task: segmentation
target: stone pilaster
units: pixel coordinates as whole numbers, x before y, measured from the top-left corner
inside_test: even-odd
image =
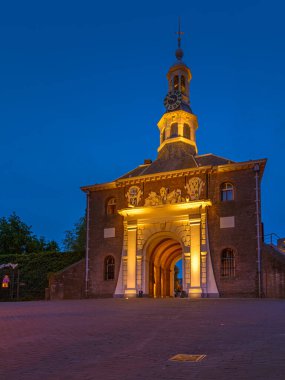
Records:
[[[125,296],[128,297],[135,297],[137,292],[136,289],[136,263],[137,241],[137,224],[135,223],[128,223],[127,228],[128,237],[127,254],[127,286],[125,290]]]
[[[136,277],[137,291],[142,290],[142,261],[142,257],[141,255],[136,257]]]
[[[190,272],[191,280],[190,288],[188,293],[190,298],[200,298],[202,293],[201,282],[201,253],[200,255],[201,249],[201,218],[190,219],[191,242],[191,268]]]

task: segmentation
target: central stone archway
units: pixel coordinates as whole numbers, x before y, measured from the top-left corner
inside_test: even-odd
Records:
[[[174,265],[182,258],[182,289],[190,298],[198,298],[218,294],[209,253],[207,230],[207,217],[206,208],[212,204],[208,200],[196,200],[178,203],[160,204],[155,206],[133,207],[117,211],[124,217],[124,239],[122,253],[122,258],[118,280],[114,296],[135,297],[142,292],[145,296],[160,297],[174,296]]]
[[[181,243],[174,237],[166,233],[164,234],[158,234],[152,237],[146,247],[145,254],[145,284],[148,295],[152,297],[173,297],[175,288],[174,283],[174,276],[175,272],[174,269],[175,265],[182,257],[182,253],[183,251]]]

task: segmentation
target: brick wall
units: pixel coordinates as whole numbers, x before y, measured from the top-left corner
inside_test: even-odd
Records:
[[[263,244],[262,249],[263,271],[263,286],[264,296],[272,298],[285,298],[285,254],[279,252],[273,247],[267,244]]]
[[[113,296],[117,282],[120,266],[123,241],[123,217],[117,214],[113,215],[106,215],[106,206],[107,202],[111,197],[115,197],[117,201],[117,210],[127,206],[124,191],[124,189],[118,188],[117,189],[103,190],[95,192],[91,192],[90,207],[90,219],[89,228],[90,232],[89,249],[89,290],[90,296],[103,297]],[[115,276],[114,280],[104,280],[104,264],[105,258],[110,255],[115,258]],[[115,237],[104,238],[104,228],[115,228]]]
[[[224,173],[217,173],[209,176],[209,197],[214,205],[208,209],[208,216],[209,238],[214,272],[218,288],[221,296],[257,296],[257,290],[256,284],[257,260],[256,218],[255,189],[255,183],[254,172],[251,170],[243,170]],[[236,267],[234,278],[222,278],[220,273],[221,265],[221,253],[224,248],[230,248],[234,250]],[[220,185],[224,182],[231,182],[234,186],[234,200],[221,202],[220,197]],[[220,217],[228,217],[233,215],[235,219],[235,228],[220,228]]]
[[[74,299],[85,298],[85,259],[83,259],[65,268],[65,269],[50,276],[49,281],[49,287],[46,293],[46,298],[51,300]]]

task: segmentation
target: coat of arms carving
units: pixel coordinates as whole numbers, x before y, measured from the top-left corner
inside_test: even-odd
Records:
[[[131,207],[136,207],[138,206],[140,201],[143,194],[142,190],[137,186],[131,186],[128,191],[126,195],[126,197],[128,201],[128,206]]]
[[[187,191],[187,193],[192,201],[200,199],[201,193],[204,187],[204,182],[201,178],[197,177],[194,177],[190,179],[186,185],[185,188]]]
[[[148,196],[145,200],[145,206],[155,206],[165,204],[173,204],[178,203],[185,202],[185,200],[182,196],[181,190],[180,189],[176,189],[170,192],[168,188],[162,187],[162,189],[161,187],[158,195],[156,192],[151,191]]]

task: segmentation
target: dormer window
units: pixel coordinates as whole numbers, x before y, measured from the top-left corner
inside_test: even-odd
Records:
[[[221,201],[229,201],[234,199],[234,188],[232,184],[228,182],[226,182],[221,185],[220,192]]]

